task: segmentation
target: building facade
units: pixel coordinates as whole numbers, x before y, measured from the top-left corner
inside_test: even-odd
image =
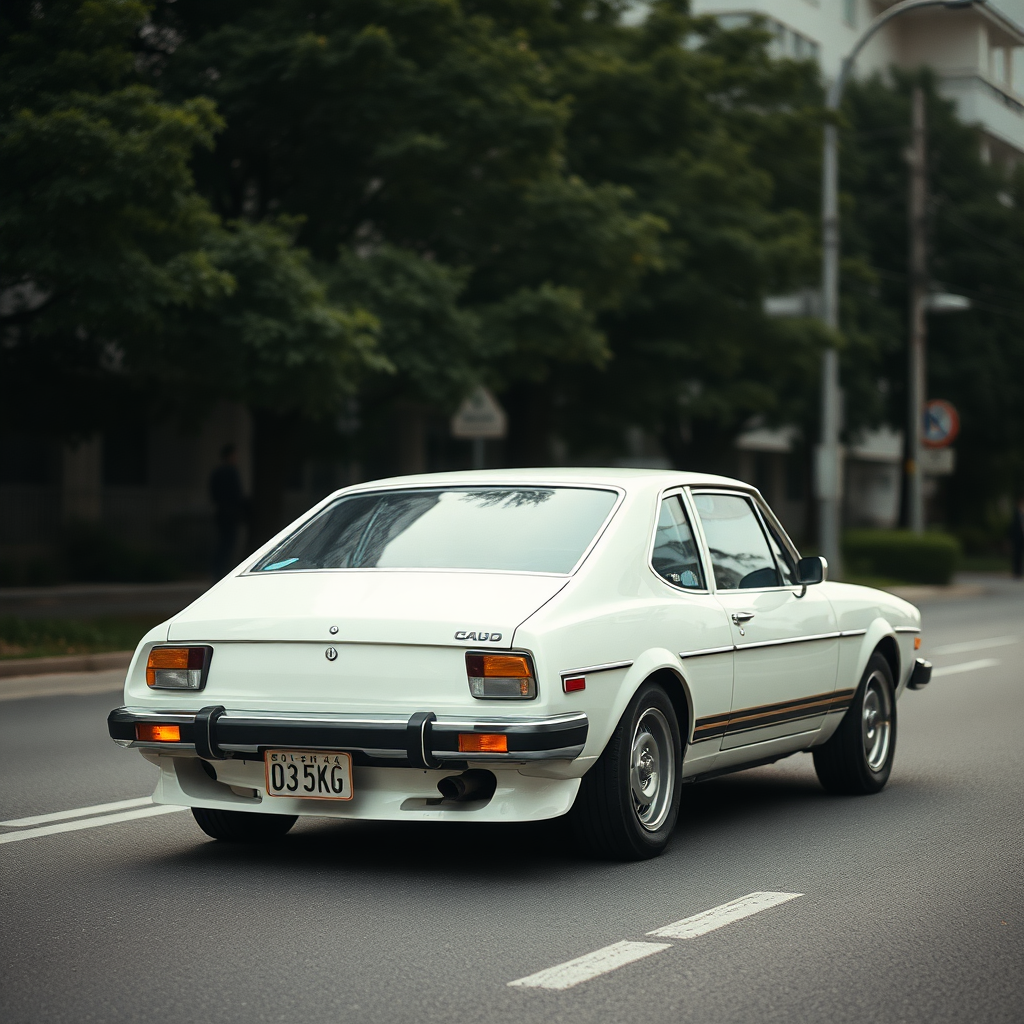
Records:
[[[960,119],[981,129],[985,154],[993,160],[1024,160],[1024,0],[993,0],[967,9],[949,9],[938,6],[911,12],[885,25],[866,46],[856,62],[855,73],[860,76],[886,72],[892,66],[907,68],[927,66],[936,73],[940,93],[955,103]],[[692,0],[693,13],[714,15],[725,24],[739,24],[760,15],[773,35],[776,55],[818,60],[825,80],[834,79],[842,62],[872,18],[897,0]]]

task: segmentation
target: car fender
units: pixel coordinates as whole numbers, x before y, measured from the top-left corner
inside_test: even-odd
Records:
[[[871,657],[883,641],[892,642],[896,648],[899,664],[896,676],[896,696],[901,695],[913,666],[913,634],[896,630],[888,620],[879,615],[874,618],[863,632],[852,631],[842,638],[836,690],[856,690]],[[829,739],[843,719],[843,714],[827,715],[815,745],[819,745]]]
[[[857,645],[853,645],[855,656],[849,664],[849,670],[844,672],[844,666],[841,658],[838,689],[857,687],[871,657],[883,640],[891,640],[895,645],[898,661],[897,669],[894,674],[897,692],[902,688],[913,664],[913,641],[910,635],[897,633],[891,623],[881,616],[876,616],[869,625]],[[911,656],[904,648],[904,644],[909,647]],[[901,637],[907,637],[901,644]]]
[[[656,673],[667,671],[677,680],[686,706],[686,720],[679,723],[684,743],[688,743],[692,733],[693,713],[693,703],[692,696],[678,657],[665,648],[651,648],[642,653],[632,664],[622,681],[604,719],[603,727],[598,734],[593,730],[588,742],[587,753],[602,753],[630,702],[643,684]],[[600,746],[594,750],[590,749],[591,740],[597,740]]]

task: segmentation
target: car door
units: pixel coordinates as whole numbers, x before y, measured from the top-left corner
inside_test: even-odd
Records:
[[[650,565],[663,584],[659,612],[663,625],[659,644],[667,647],[679,656],[692,701],[694,718],[691,742],[686,751],[686,774],[707,770],[720,749],[722,738],[721,723],[728,718],[732,704],[733,668],[732,634],[727,614],[708,586],[708,574],[681,490],[662,495],[650,556]]]
[[[732,709],[723,740],[723,750],[814,731],[820,727],[836,684],[840,640],[833,608],[819,587],[800,587],[796,582],[795,560],[780,530],[766,518],[753,496],[736,491],[694,489],[690,494],[712,569],[716,597],[729,617],[735,651]]]

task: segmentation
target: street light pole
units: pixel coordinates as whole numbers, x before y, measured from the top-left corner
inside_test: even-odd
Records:
[[[912,110],[912,140],[909,154],[910,172],[909,233],[910,238],[909,263],[910,275],[908,377],[907,497],[909,508],[908,525],[914,533],[923,533],[925,528],[924,487],[922,468],[922,435],[924,406],[927,396],[925,359],[927,338],[925,309],[928,285],[926,238],[927,203],[925,97],[923,88],[918,85],[913,89]]]
[[[833,334],[839,331],[839,280],[840,234],[838,203],[838,134],[834,116],[839,110],[844,88],[859,53],[880,28],[894,18],[915,9],[931,6],[962,8],[984,3],[986,0],[903,0],[874,17],[843,61],[835,80],[830,84],[826,98],[826,109],[833,115],[825,125],[822,170],[822,319]],[[816,454],[815,481],[819,507],[819,540],[822,553],[828,561],[834,576],[841,576],[840,521],[840,505],[842,489],[842,471],[840,442],[841,410],[838,353],[834,346],[829,346],[823,354],[821,393],[821,438]]]

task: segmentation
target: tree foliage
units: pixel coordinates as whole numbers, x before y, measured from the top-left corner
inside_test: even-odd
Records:
[[[293,245],[295,223],[272,218],[260,223],[225,221],[195,187],[191,164],[196,153],[211,148],[224,123],[207,97],[168,98],[138,74],[140,42],[152,28],[149,5],[133,0],[58,0],[5,4],[0,33],[0,316],[4,330],[0,358],[7,393],[3,411],[9,425],[85,432],[101,424],[127,392],[144,388],[163,412],[227,398],[241,401],[260,416],[313,417],[332,414],[364,368],[388,369],[388,363],[374,353],[375,320],[366,312],[333,304],[304,251]],[[261,529],[270,530],[280,487],[280,468],[257,474],[256,510],[269,505]]]
[[[843,115],[843,336],[830,339],[817,320],[766,318],[764,296],[817,283],[821,90],[814,64],[769,58],[767,33],[755,22],[737,30],[690,14],[686,0],[655,0],[635,24],[620,0],[14,0],[0,15],[0,367],[16,396],[3,414],[22,423],[39,407],[40,381],[60,397],[61,429],[91,430],[111,406],[112,390],[145,386],[163,407],[195,414],[221,398],[246,404],[256,427],[257,538],[278,525],[283,481],[313,423],[329,433],[357,394],[361,410],[354,451],[382,473],[398,467],[380,454],[395,420],[413,441],[407,468],[423,467],[427,420],[443,418],[480,381],[500,392],[510,414],[509,461],[548,462],[557,437],[579,461],[617,457],[627,427],[645,428],[677,467],[722,469],[738,432],[755,418],[816,433],[818,357],[825,342],[841,344],[850,431],[887,420],[901,425],[906,279],[905,146],[910,78],[852,86]],[[985,480],[1024,483],[1019,405],[1022,181],[980,161],[976,140],[931,89],[934,277],[975,300],[971,314],[933,322],[932,380],[965,414],[959,492],[992,493]]]

